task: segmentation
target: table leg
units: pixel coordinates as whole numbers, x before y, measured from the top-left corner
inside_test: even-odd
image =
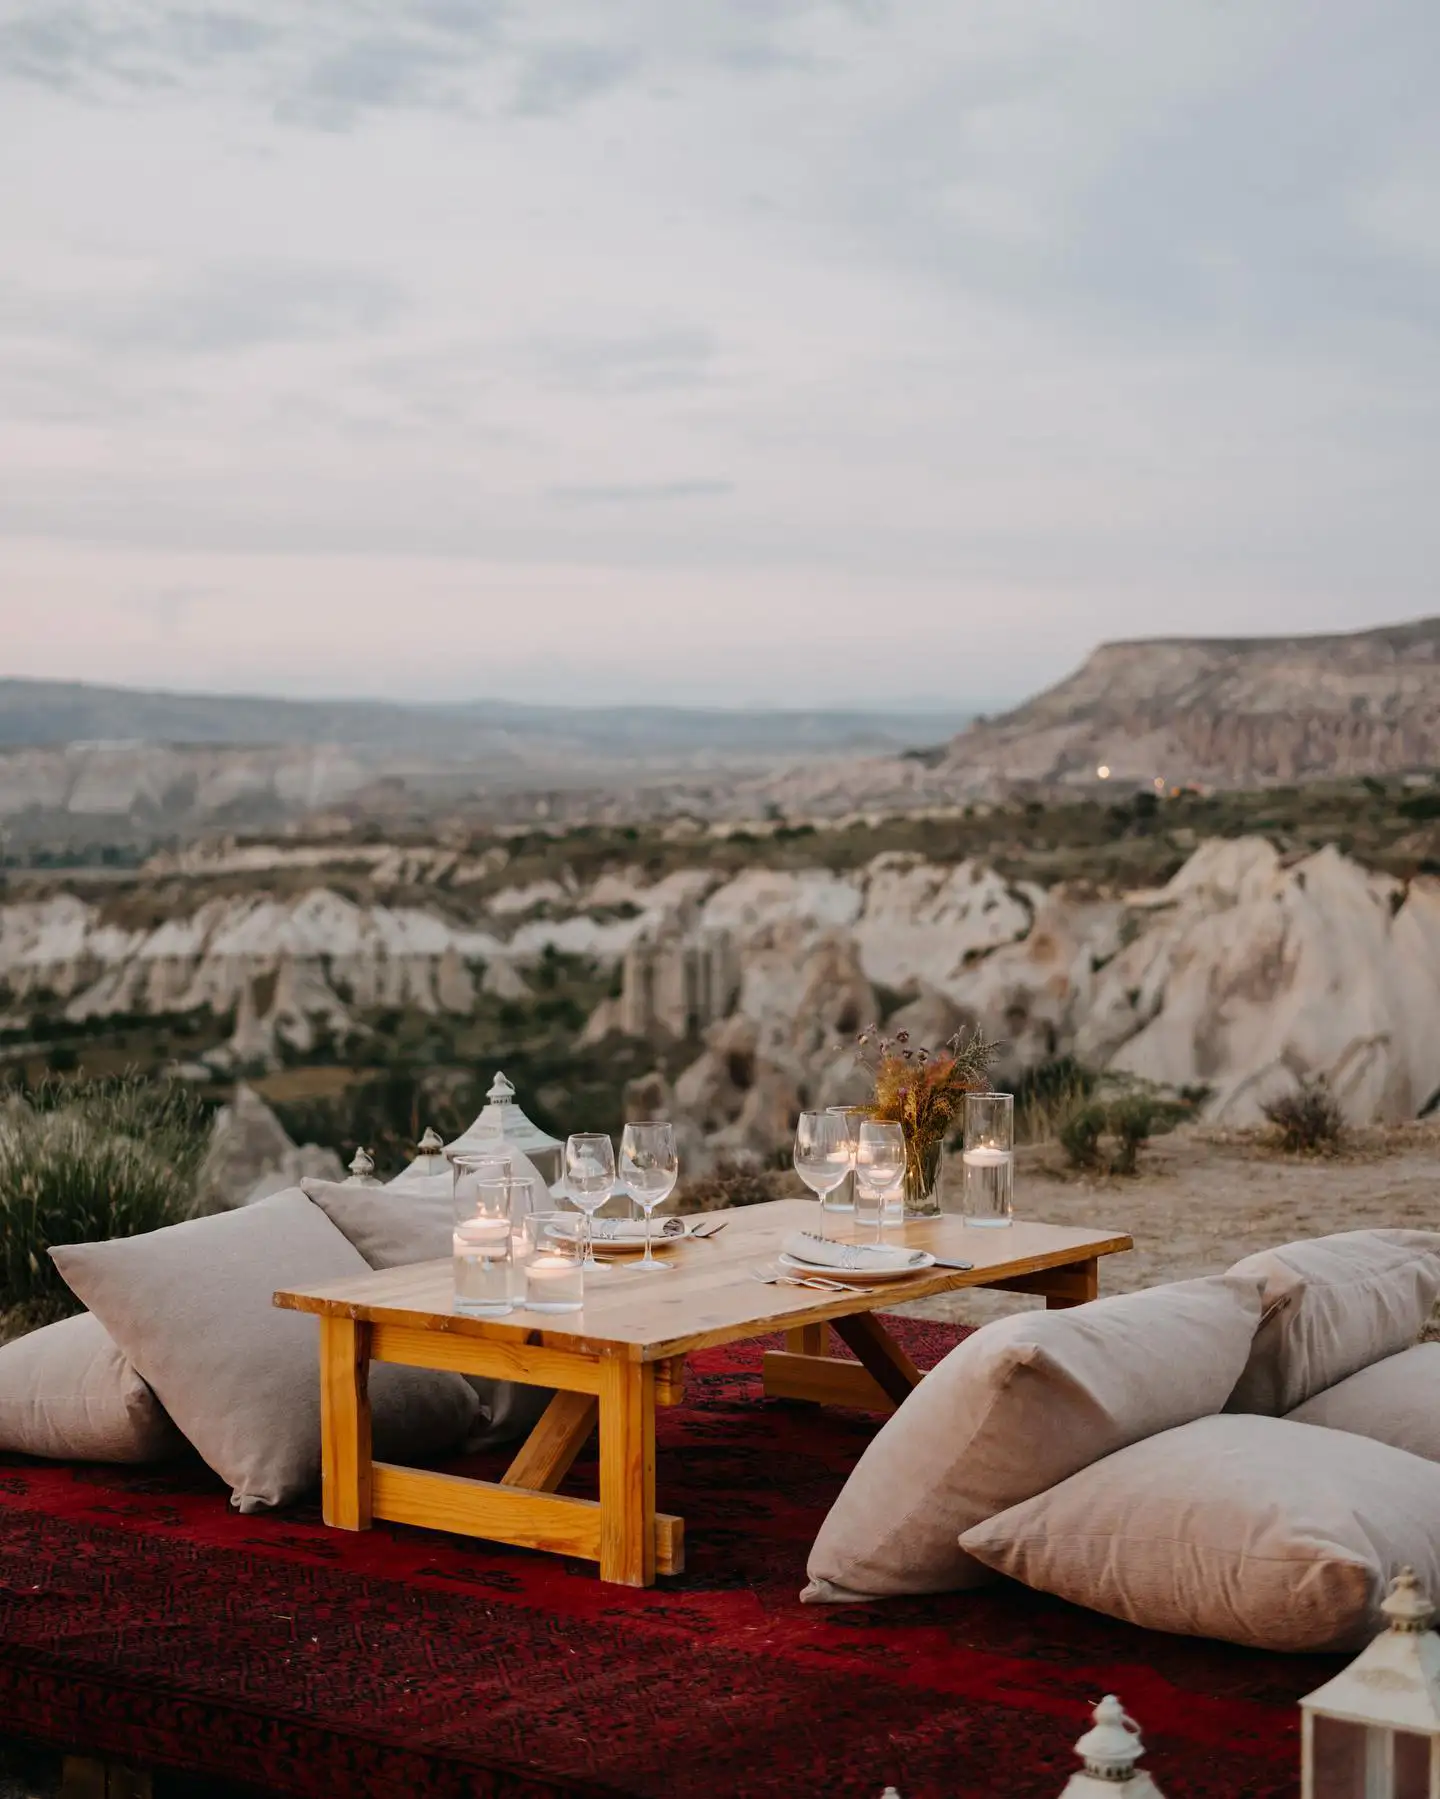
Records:
[[[922,1378],[921,1372],[903,1349],[871,1313],[858,1313],[833,1320],[836,1331],[884,1393],[896,1406],[900,1405]]]
[[[820,1356],[825,1354],[827,1326],[822,1323],[804,1325],[789,1329],[785,1332],[786,1352],[793,1354]]]
[[[371,1526],[373,1468],[368,1374],[372,1326],[337,1314],[320,1318],[320,1383],[323,1520],[329,1525],[350,1530],[365,1530]]]
[[[556,1393],[502,1478],[501,1485],[552,1493],[558,1489],[596,1423],[598,1401],[590,1394],[561,1391]]]
[[[650,1586],[655,1580],[655,1366],[612,1355],[602,1358],[600,1385],[600,1575],[603,1580],[634,1586]]]
[[[995,1290],[1039,1295],[1045,1298],[1047,1309],[1068,1309],[1098,1298],[1098,1258],[1091,1257],[1071,1263],[1037,1271],[1027,1275],[986,1283]]]

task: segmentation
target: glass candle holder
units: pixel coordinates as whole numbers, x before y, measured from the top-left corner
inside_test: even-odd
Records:
[[[523,1258],[524,1302],[526,1309],[543,1313],[577,1312],[583,1308],[584,1288],[581,1243],[575,1213],[532,1212],[525,1217],[520,1237]]]
[[[515,1184],[508,1177],[481,1179],[482,1169],[462,1169],[457,1158],[454,1186],[452,1246],[456,1310],[479,1316],[503,1316],[513,1308],[512,1278],[513,1249],[511,1208]]]
[[[979,1093],[966,1096],[963,1162],[964,1178],[963,1215],[965,1224],[983,1227],[1008,1227],[1013,1221],[1013,1152],[1014,1146],[1013,1095],[997,1093]]]

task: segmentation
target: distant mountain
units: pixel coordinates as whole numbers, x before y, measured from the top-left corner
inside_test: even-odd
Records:
[[[622,762],[712,753],[761,765],[769,758],[899,748],[934,741],[960,727],[967,710],[889,712],[651,707],[569,708],[484,700],[461,704],[402,705],[376,701],[307,701],[146,691],[62,682],[0,679],[0,748],[106,743],[244,747],[340,746],[352,751],[393,752],[452,764],[496,756],[525,763],[534,749],[548,762],[559,745],[582,748]]]
[[[992,782],[1091,783],[1102,766],[1114,781],[1198,782],[1232,788],[1440,768],[1440,617],[1349,634],[1261,638],[1135,640],[1101,645],[1075,674],[999,718],[976,721],[929,762],[940,781],[978,786]]]
[[[269,830],[340,807],[352,818],[421,821],[452,808],[495,815],[550,813],[523,796],[566,793],[564,810],[641,806],[637,790],[684,784],[704,793],[802,763],[896,754],[955,731],[964,713],[781,711],[623,707],[584,709],[483,701],[461,705],[407,705],[176,694],[13,679],[0,681],[0,831],[15,851],[109,844],[136,846],[213,829]]]

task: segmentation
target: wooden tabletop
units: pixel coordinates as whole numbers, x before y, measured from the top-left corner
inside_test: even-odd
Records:
[[[933,1268],[855,1292],[836,1293],[757,1282],[750,1270],[775,1260],[787,1235],[798,1230],[819,1231],[844,1242],[860,1238],[844,1214],[822,1214],[816,1203],[796,1198],[707,1215],[728,1218],[727,1228],[711,1241],[681,1241],[661,1252],[672,1272],[649,1275],[620,1260],[587,1281],[583,1310],[567,1314],[539,1314],[519,1307],[500,1319],[455,1312],[451,1261],[418,1264],[275,1293],[274,1303],[286,1309],[444,1331],[504,1342],[537,1344],[589,1354],[618,1352],[631,1360],[658,1360],[792,1326],[870,1311],[968,1286],[981,1286],[1130,1249],[1133,1240],[1123,1232],[1020,1221],[1004,1229],[968,1227],[956,1216],[916,1222],[885,1233],[885,1241],[975,1263],[973,1271]]]

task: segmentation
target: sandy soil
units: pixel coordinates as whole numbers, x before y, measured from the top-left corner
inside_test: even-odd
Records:
[[[1134,1237],[1134,1251],[1107,1259],[1101,1266],[1101,1293],[1117,1292],[1222,1270],[1248,1252],[1300,1238],[1359,1228],[1393,1226],[1440,1229],[1440,1125],[1421,1124],[1360,1133],[1344,1154],[1324,1159],[1284,1157],[1272,1151],[1258,1134],[1188,1128],[1153,1141],[1135,1178],[1081,1178],[1065,1172],[1059,1153],[1049,1145],[1017,1152],[1016,1215],[1053,1222],[1115,1227]],[[976,1291],[918,1303],[905,1309],[921,1315],[977,1322],[1042,1302]],[[958,1193],[960,1169],[947,1164],[942,1192]]]

